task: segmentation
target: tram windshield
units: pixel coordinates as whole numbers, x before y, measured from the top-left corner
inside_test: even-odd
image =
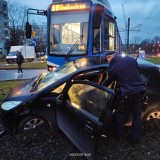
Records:
[[[64,56],[68,54],[68,52],[72,52],[69,54],[76,55],[81,55],[86,54],[87,49],[88,29],[89,15],[89,11],[80,11],[76,12],[66,12],[52,13],[51,17],[50,36],[50,54],[59,55],[64,55]]]

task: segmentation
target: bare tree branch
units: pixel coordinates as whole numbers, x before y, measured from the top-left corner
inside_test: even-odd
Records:
[[[27,16],[27,6],[23,4],[19,3],[21,2],[17,0],[8,0],[8,15],[9,21],[10,39],[10,43],[11,47],[13,45],[21,45],[23,43],[24,33],[24,28]]]

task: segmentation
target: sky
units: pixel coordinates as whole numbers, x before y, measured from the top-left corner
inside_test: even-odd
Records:
[[[128,20],[129,17],[130,19],[130,29],[131,31],[129,32],[130,38],[130,43],[137,41],[138,38],[140,40],[152,38],[156,36],[160,36],[160,22],[159,18],[160,12],[160,0],[109,0],[112,10],[114,14],[117,18],[117,22],[121,36],[123,42],[125,42],[125,37],[126,32],[124,32],[126,24],[127,24]],[[23,0],[23,3],[32,8],[41,9],[47,9],[47,8],[52,1],[53,0]]]
[[[110,0],[110,2],[113,12],[117,18],[117,22],[120,30],[121,31],[123,30],[120,28],[125,28],[125,25],[128,20],[129,17],[130,19],[130,42],[133,42],[138,38],[142,40],[145,39],[154,38],[152,37],[159,36],[160,38],[160,23],[159,19],[160,11],[160,0]],[[125,40],[125,33],[123,32],[121,32],[121,37],[124,42]],[[137,27],[137,26],[141,26],[142,27]]]

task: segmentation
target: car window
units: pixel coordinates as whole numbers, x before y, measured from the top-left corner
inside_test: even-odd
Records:
[[[64,88],[66,84],[67,83],[64,83],[58,87],[57,88],[52,90],[51,93],[56,93],[57,94],[61,93]]]
[[[145,83],[147,86],[147,88],[154,89],[158,89],[159,91],[160,87],[160,82],[159,84],[160,80],[160,73],[158,69],[159,68],[153,67],[145,67],[147,68],[142,68],[141,71],[141,75],[142,79]]]
[[[147,73],[142,73],[141,76],[142,79],[145,84],[147,85],[147,84],[149,80],[150,75]]]
[[[72,105],[74,107],[84,112],[87,112],[87,114],[90,114],[96,118],[99,119],[103,111],[106,106],[110,96],[110,94],[105,91],[102,90],[92,86],[85,84],[73,84],[70,88],[68,92],[68,100]]]
[[[80,74],[78,74],[72,78],[74,79],[72,80],[84,80],[93,82],[97,83],[101,83],[104,79],[106,76],[106,71],[105,73],[106,68],[105,70],[95,70],[84,72]]]

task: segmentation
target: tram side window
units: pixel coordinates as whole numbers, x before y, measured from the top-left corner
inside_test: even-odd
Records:
[[[101,35],[100,37],[101,32],[100,34],[100,28],[98,29],[94,29],[94,33],[93,44],[93,53],[97,53],[101,52],[101,45],[100,47],[101,42],[100,44],[101,38],[100,39]]]
[[[120,39],[118,29],[116,26],[116,52],[119,52],[120,50],[119,46],[120,48]]]
[[[115,42],[114,44],[115,40],[115,26],[113,22],[109,22],[109,50],[114,50],[115,49],[114,45],[115,47]]]
[[[100,13],[96,13],[95,11],[95,15],[93,17],[93,53],[100,53],[101,51],[101,14]]]
[[[109,21],[105,19],[104,27],[105,25],[104,33],[105,31],[104,38],[104,47],[105,51],[109,50],[109,32],[108,34],[109,28]]]
[[[104,22],[105,28],[105,35],[104,40],[105,44],[104,45],[105,51],[110,50],[114,50],[115,48],[115,24],[113,22],[109,21],[109,20],[106,16],[105,19],[105,24]]]

